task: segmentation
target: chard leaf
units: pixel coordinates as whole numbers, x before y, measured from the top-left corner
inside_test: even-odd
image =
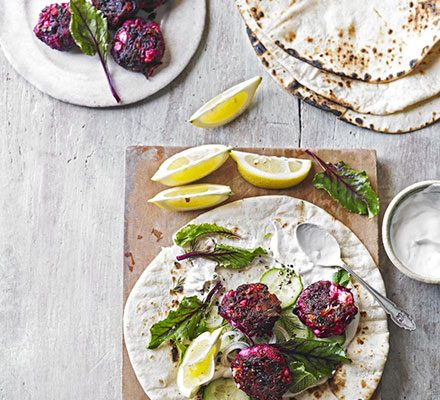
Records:
[[[372,188],[368,176],[365,171],[351,169],[348,165],[341,161],[336,164],[327,163],[310,150],[306,150],[308,154],[316,159],[324,171],[316,174],[313,180],[313,184],[316,188],[325,190],[328,194],[350,212],[369,216],[370,218],[376,216],[379,212],[379,200],[377,195]]]
[[[235,234],[229,229],[215,224],[204,223],[202,224],[191,224],[187,225],[178,231],[175,235],[175,241],[176,245],[183,247],[194,244],[197,239],[203,236],[210,234],[216,234],[221,235],[227,237],[233,237],[238,238],[239,236]]]
[[[348,272],[343,269],[339,269],[338,271],[333,274],[332,278],[332,282],[336,283],[342,286],[347,287],[347,286],[350,282],[351,276]]]
[[[300,355],[294,355],[289,357],[289,368],[291,372],[292,380],[292,384],[290,388],[291,392],[296,393],[300,392],[311,386],[313,386],[324,378],[328,378],[332,376],[338,365],[338,362],[329,361],[327,360],[323,361],[319,359],[309,359]]]
[[[189,336],[193,324],[201,320],[200,312],[203,306],[203,302],[199,300],[195,295],[191,297],[185,297],[180,303],[177,310],[170,311],[167,317],[163,320],[153,325],[150,330],[151,334],[151,339],[148,348],[151,349],[155,349],[166,340],[175,339],[181,339]]]
[[[184,353],[188,342],[194,339],[206,330],[206,325],[203,319],[207,309],[212,308],[213,300],[219,293],[224,286],[219,281],[209,293],[203,302],[195,296],[188,297],[184,297],[180,303],[177,309],[169,312],[166,318],[154,324],[150,329],[151,337],[150,341],[147,347],[150,349],[154,349],[158,347],[164,342],[168,340],[172,340],[178,351],[181,357]]]
[[[179,359],[179,364],[181,363],[186,352],[187,348],[187,346],[183,343],[182,342],[177,340],[178,341],[173,342],[173,344],[176,348],[178,353]]]
[[[202,316],[205,318],[202,318],[198,324],[198,325],[196,329],[195,334],[194,336],[197,337],[208,330],[206,322],[206,313]]]
[[[177,260],[180,261],[191,258],[203,257],[217,262],[217,266],[229,269],[240,269],[250,264],[258,256],[266,255],[267,251],[260,247],[252,249],[248,249],[231,246],[224,244],[215,244],[213,251],[197,251],[186,253],[177,257]]]
[[[318,376],[314,375],[312,372],[307,370],[306,366],[303,362],[291,360],[289,363],[289,368],[291,373],[292,379],[292,384],[289,390],[293,393],[297,393],[302,391],[310,387],[315,385],[318,381]]]
[[[279,346],[285,354],[298,356],[301,355],[310,360],[319,359],[323,361],[333,361],[337,363],[350,363],[351,361],[346,355],[344,350],[338,343],[329,341],[314,340],[295,337]]]
[[[200,323],[203,316],[203,310],[201,309],[194,313],[192,317],[185,320],[176,330],[173,337],[179,341],[185,342],[187,339],[192,340],[198,336],[198,327]]]
[[[315,384],[324,378],[331,377],[340,363],[349,363],[352,361],[347,358],[345,352],[341,346],[335,342],[330,342],[305,339],[296,337],[278,346],[287,357],[293,381],[290,390],[294,393],[298,393]]]
[[[289,358],[295,362],[299,362],[304,365],[305,369],[314,376],[319,379],[332,376],[335,370],[340,363],[331,360],[319,358],[312,357],[308,357],[300,354],[292,354]]]
[[[71,13],[70,32],[75,42],[83,53],[89,56],[93,56],[97,54],[104,71],[111,92],[118,104],[121,100],[114,87],[107,65],[106,60],[109,47],[111,41],[111,37],[108,29],[107,20],[99,10],[86,0],[70,0],[70,9]]]
[[[189,342],[208,330],[204,319],[205,315],[204,311],[200,310],[195,313],[192,317],[188,319],[180,325],[180,327],[176,329],[175,333],[173,334],[172,343],[176,348],[178,352],[179,358],[179,364],[182,362],[184,354],[185,354],[189,344]]]

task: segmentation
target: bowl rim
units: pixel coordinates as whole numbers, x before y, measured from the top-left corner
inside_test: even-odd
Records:
[[[382,241],[386,252],[393,265],[403,273],[411,278],[425,283],[436,284],[440,284],[440,279],[425,276],[414,272],[408,268],[405,264],[401,262],[395,254],[391,243],[390,232],[391,222],[395,211],[402,201],[411,194],[421,190],[433,184],[440,184],[440,180],[425,180],[413,184],[400,191],[390,202],[385,212],[382,225]]]

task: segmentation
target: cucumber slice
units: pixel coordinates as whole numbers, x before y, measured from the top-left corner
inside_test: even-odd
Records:
[[[250,400],[250,397],[248,396],[242,391],[238,389],[233,379],[218,379],[211,382],[206,388],[203,395],[203,400]]]
[[[282,325],[288,333],[289,333],[290,337],[296,337],[308,339],[313,339],[314,337],[313,333],[310,328],[309,328],[304,324],[302,322],[295,314],[293,314],[291,310],[284,310],[281,314],[280,320],[276,323]]]
[[[211,308],[211,309],[207,315],[205,320],[206,326],[209,331],[214,330],[218,328],[222,325],[224,321],[222,317],[218,314],[218,308],[215,306]]]
[[[273,268],[264,273],[260,278],[260,282],[266,284],[268,287],[270,292],[276,295],[281,302],[282,309],[292,306],[296,301],[303,289],[302,279],[292,271],[279,268]]]

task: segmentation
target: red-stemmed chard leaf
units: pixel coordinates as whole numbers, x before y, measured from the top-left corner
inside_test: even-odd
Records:
[[[316,174],[313,180],[313,185],[318,189],[323,189],[334,199],[350,212],[369,216],[370,218],[376,216],[379,212],[379,200],[377,195],[372,188],[368,176],[365,171],[356,170],[352,169],[342,161],[335,164],[325,162],[316,154],[309,150],[305,151],[317,161],[324,171]]]
[[[176,258],[179,262],[186,259],[203,257],[217,262],[217,266],[230,269],[240,269],[245,267],[251,263],[256,257],[266,255],[267,251],[260,247],[253,249],[248,249],[236,247],[224,244],[216,244],[212,250],[208,251],[196,251],[190,252],[177,256]]]
[[[111,39],[108,29],[107,20],[101,12],[95,8],[92,4],[85,0],[70,0],[70,5],[71,17],[70,28],[71,34],[75,42],[83,53],[90,56],[95,56],[97,53],[104,71],[111,93],[118,104],[121,100],[116,90],[109,72],[106,60]]]
[[[200,224],[191,224],[187,225],[179,230],[175,235],[174,241],[178,245],[182,247],[193,245],[196,241],[202,237],[209,235],[217,235],[226,237],[230,238],[234,238],[238,239],[240,236],[229,229],[215,224],[204,223]]]
[[[347,364],[351,362],[343,349],[338,343],[331,341],[327,341],[307,339],[297,337],[293,337],[285,343],[273,345],[283,353],[287,360],[292,378],[292,384],[290,390],[293,393],[299,393],[310,387],[315,385],[325,379],[330,378],[341,363]]]
[[[147,348],[154,349],[160,346],[163,342],[171,340],[178,348],[182,357],[188,343],[207,329],[203,319],[207,310],[213,306],[214,300],[220,293],[223,288],[223,284],[219,281],[211,290],[203,301],[196,296],[185,297],[181,300],[177,309],[169,312],[166,318],[154,324],[150,330],[151,338]]]

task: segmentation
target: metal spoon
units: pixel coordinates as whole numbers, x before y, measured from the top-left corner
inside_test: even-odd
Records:
[[[412,317],[404,311],[398,308],[397,305],[381,294],[362,279],[350,268],[345,264],[341,258],[341,253],[339,245],[335,238],[325,229],[317,225],[309,223],[303,223],[296,227],[295,233],[298,244],[300,248],[315,265],[326,267],[333,267],[337,266],[342,268],[351,274],[366,289],[372,294],[385,311],[391,318],[397,326],[412,331],[416,329],[416,325]]]

